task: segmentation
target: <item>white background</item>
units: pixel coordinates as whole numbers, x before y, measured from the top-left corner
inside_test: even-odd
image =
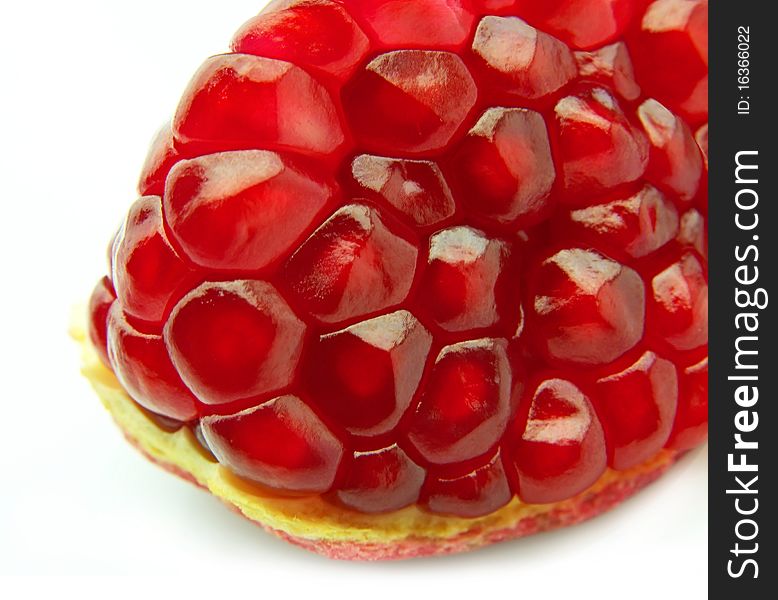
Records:
[[[476,598],[490,595],[517,598],[704,598],[707,592],[707,458],[705,448],[684,459],[668,476],[618,509],[585,525],[493,547],[470,555],[392,564],[349,564],[329,561],[275,540],[221,506],[216,500],[147,463],[125,443],[78,372],[78,352],[66,333],[72,305],[85,300],[104,269],[106,244],[134,196],[135,181],[151,136],[171,114],[188,79],[205,56],[225,50],[233,30],[262,7],[262,0],[212,1],[168,0],[120,2],[52,1],[3,3],[0,15],[0,257],[2,269],[0,351],[0,575],[79,575],[89,580],[67,579],[56,586],[86,592],[95,575],[129,575],[134,579],[100,586],[114,597],[146,596],[280,598],[304,593],[310,597],[399,597]],[[22,598],[35,589],[6,578],[0,582],[0,596]],[[145,578],[171,576],[148,587]]]

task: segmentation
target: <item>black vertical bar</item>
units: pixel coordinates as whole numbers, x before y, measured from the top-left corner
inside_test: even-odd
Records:
[[[778,429],[776,382],[778,375],[776,324],[777,295],[778,239],[776,211],[778,168],[774,140],[778,132],[778,103],[771,93],[775,85],[778,36],[771,14],[774,3],[762,0],[710,0],[710,197],[709,220],[710,252],[710,298],[709,585],[710,597],[755,599],[778,598],[778,539],[775,528],[778,490]]]

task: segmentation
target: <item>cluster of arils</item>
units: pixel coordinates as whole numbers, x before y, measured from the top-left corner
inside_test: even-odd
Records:
[[[193,426],[218,461],[237,474],[280,494],[316,494],[362,512],[390,511],[416,503],[435,513],[462,516],[488,515],[518,495],[526,503],[556,502],[582,492],[610,468],[621,470],[641,464],[665,447],[688,449],[704,439],[707,421],[707,163],[707,0],[481,0],[300,0],[275,3],[239,30],[230,53],[209,58],[192,80],[171,125],[156,140],[142,174],[141,194],[112,245],[111,276],[100,283],[92,299],[92,340],[131,397],[159,421]]]

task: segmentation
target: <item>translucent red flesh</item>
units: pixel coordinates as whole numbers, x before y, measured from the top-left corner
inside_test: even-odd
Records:
[[[289,247],[301,241],[333,196],[332,186],[313,175],[303,172],[287,158],[275,153],[257,150],[227,152],[179,162],[169,174],[164,199],[165,216],[173,237],[193,261],[211,270],[257,271],[278,263],[286,254]]]
[[[607,468],[626,469],[650,458],[664,446],[684,450],[702,443],[707,433],[707,2],[703,0],[278,0],[238,30],[230,53],[209,58],[190,83],[171,124],[158,133],[142,170],[137,201],[111,247],[111,277],[100,281],[90,301],[89,338],[132,398],[162,424],[189,423],[221,464],[269,493],[313,495],[363,513],[385,513],[415,504],[440,515],[486,516],[517,496],[526,503],[558,502],[586,490]]]
[[[276,3],[261,14],[247,22],[234,37],[232,45],[233,52],[283,60],[314,71],[319,71],[342,80],[352,73],[370,49],[370,43],[367,37],[355,23],[351,16],[339,3],[329,0],[306,0],[284,7],[290,3]]]
[[[678,382],[676,368],[670,361],[660,358],[649,350],[641,356],[638,361],[619,372],[597,380],[595,400],[603,425],[609,450],[609,464],[616,469],[626,469],[637,465],[651,457],[663,447],[668,440],[677,410]]]
[[[425,470],[410,459],[397,444],[374,451],[356,452],[346,460],[345,477],[336,494],[337,499],[345,506],[367,513],[382,513],[400,509],[417,502],[425,477]]]
[[[511,500],[512,494],[499,451],[482,465],[459,474],[436,475],[433,470],[428,476],[423,493],[423,504],[430,510],[438,514],[473,518],[487,515],[506,505]]]
[[[561,250],[541,263],[534,277],[532,307],[531,333],[538,343],[539,350],[543,351],[552,363],[573,363],[581,366],[606,364],[615,360],[634,347],[644,335],[645,294],[643,281],[637,272],[595,251],[573,248]]]
[[[550,32],[575,48],[585,49],[603,45],[622,35],[629,26],[637,11],[645,6],[646,0],[545,0],[541,3],[534,0],[514,0],[512,7],[525,17],[531,23]]]
[[[654,98],[685,119],[692,128],[707,122],[708,68],[708,0],[656,0],[650,4],[645,12],[636,22],[636,27],[628,39],[631,48],[637,74],[645,93]],[[668,69],[658,65],[678,64],[678,68]]]
[[[542,116],[533,110],[493,108],[485,112],[457,149],[454,159],[452,181],[460,195],[464,208],[476,218],[484,218],[497,224],[505,224],[515,228],[524,228],[545,218],[553,208],[551,190],[556,178],[547,129]]]
[[[354,159],[351,166],[353,179],[357,186],[355,193],[366,196],[394,208],[418,227],[434,226],[452,217],[456,211],[456,205],[452,193],[436,162],[402,159],[396,159],[370,155],[360,155]]]
[[[417,48],[420,40],[424,40],[424,47],[440,49],[457,49],[468,41],[475,19],[474,14],[466,8],[465,3],[446,0],[374,0],[370,2],[349,2],[349,8],[371,38],[374,49]]]
[[[208,445],[220,462],[228,464],[235,473],[277,491],[296,493],[323,493],[333,485],[343,453],[343,445],[301,398],[293,396],[282,396],[257,407],[229,416],[213,416],[202,419],[203,434]]]
[[[398,50],[379,55],[364,67],[342,91],[343,105],[352,127],[352,132],[360,146],[372,152],[389,154],[396,153],[419,154],[443,149],[450,143],[456,132],[464,123],[477,98],[477,89],[470,73],[460,57],[450,52],[421,50]]]
[[[511,400],[512,384],[505,343],[498,340],[483,339],[448,346],[440,352],[432,369],[429,382],[417,408],[410,421],[408,432],[409,441],[428,462],[436,464],[461,463],[485,454],[500,441],[511,413]]]
[[[446,331],[455,332],[487,328],[502,324],[507,328],[518,325],[516,320],[521,316],[514,310],[519,301],[519,280],[510,276],[516,269],[517,258],[509,243],[499,239],[491,239],[482,231],[466,227],[456,227],[437,232],[430,239],[426,265],[421,280],[419,313]]]
[[[303,378],[310,397],[324,411],[355,435],[374,436],[390,432],[395,428],[413,400],[422,377],[433,337],[416,318],[405,310],[355,324],[344,330],[323,336],[309,356]]]
[[[273,287],[263,281],[233,281],[224,283],[205,283],[184,297],[174,309],[164,329],[164,339],[172,360],[187,385],[204,404],[217,405],[259,397],[267,397],[289,385],[292,381],[301,355],[306,327],[294,314]]]
[[[142,406],[153,413],[184,422],[195,420],[198,415],[198,401],[194,394],[186,387],[169,356],[162,336],[142,333],[133,327],[124,316],[118,303],[113,305],[108,317],[108,355],[117,377],[126,391]]]
[[[112,259],[112,278],[120,304],[128,315],[142,321],[153,323],[163,323],[169,313],[170,304],[189,289],[197,277],[197,273],[182,260],[169,241],[164,225],[160,197],[142,197],[131,207],[126,221],[114,241]]]
[[[572,383],[559,379],[545,379],[537,388],[532,398],[526,423],[519,439],[517,439],[514,453],[519,481],[519,495],[525,502],[538,503],[554,502],[568,498],[586,489],[605,471],[607,458],[604,434],[598,418],[589,399]]]
[[[213,57],[207,60],[192,81],[182,100],[173,122],[173,131],[177,142],[187,154],[200,154],[204,152],[244,148],[287,149],[308,154],[327,154],[336,150],[345,140],[334,100],[324,86],[299,67],[289,62],[243,54],[227,54]]]

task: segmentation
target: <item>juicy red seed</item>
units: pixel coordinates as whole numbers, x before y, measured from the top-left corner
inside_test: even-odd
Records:
[[[387,309],[402,302],[409,293],[415,273],[418,250],[412,243],[396,234],[375,209],[364,205],[353,204],[341,208],[305,241],[285,265],[282,276],[292,295],[308,313],[326,323],[335,323]]]
[[[417,502],[425,477],[425,470],[413,462],[404,451],[396,444],[380,450],[363,452],[354,452],[347,464],[345,477],[336,494],[337,499],[346,506],[364,513],[385,513],[401,509]]]
[[[112,276],[118,297],[126,313],[140,320],[157,324],[164,320],[172,302],[177,300],[176,295],[194,281],[196,274],[181,259],[168,239],[163,220],[160,197],[145,197],[140,199],[131,207],[127,218],[114,241]]]
[[[615,469],[623,470],[637,465],[655,455],[666,443],[670,434],[675,416],[678,398],[678,379],[676,369],[672,363],[648,351],[636,363],[617,373],[600,379],[596,385],[595,405],[601,418],[609,451],[609,465]]]
[[[560,501],[582,492],[597,480],[607,467],[607,452],[602,428],[589,399],[571,382],[560,379],[547,379],[538,386],[531,401],[527,422],[513,453],[519,479],[519,495],[525,503],[544,503]]]
[[[142,169],[138,185],[138,189],[141,196],[163,196],[167,175],[171,169],[180,158],[179,154],[175,148],[171,124],[167,123],[157,134],[150,148]]]
[[[209,447],[220,462],[238,475],[277,491],[296,493],[323,493],[332,486],[344,452],[343,444],[337,438],[305,403],[296,396],[282,396],[260,406],[231,415],[205,417],[201,422],[204,435]]]
[[[320,70],[341,80],[347,78],[369,51],[369,40],[341,5],[331,0],[304,0],[293,3],[284,3],[272,5],[244,25],[233,39],[232,48],[234,52],[284,60],[306,68]]]
[[[691,125],[701,124],[707,121],[708,69],[708,0],[656,0],[649,5],[640,23],[639,31],[629,40],[638,77],[645,92],[688,120]],[[672,69],[660,67],[672,64]]]
[[[440,49],[453,49],[464,44],[471,34],[474,17],[463,5],[462,1],[442,0],[373,0],[369,2],[350,2],[350,11],[362,23],[378,47],[405,48],[417,48],[421,39],[425,47]]]
[[[257,271],[273,265],[292,253],[334,195],[333,187],[316,176],[296,166],[288,157],[262,150],[243,151],[219,153],[181,162],[173,169],[168,179],[164,202],[166,220],[175,238],[189,258],[198,264],[214,270]]]
[[[533,327],[542,349],[552,361],[565,361],[586,365],[604,364],[613,361],[635,346],[643,335],[645,307],[644,285],[639,275],[633,270],[591,250],[574,248],[562,250],[543,262],[535,275],[533,306]]]
[[[473,214],[500,223],[522,228],[547,215],[551,205],[549,197],[556,176],[546,126],[541,114],[525,109],[492,108],[485,112],[454,154],[454,181],[458,182],[464,207]]]
[[[173,125],[176,140],[188,147],[210,151],[243,148],[288,149],[303,153],[316,155],[332,153],[344,142],[344,136],[335,105],[326,89],[300,68],[288,62],[242,54],[216,56],[207,60],[192,80],[178,108]]]
[[[708,340],[708,289],[706,277],[699,260],[693,254],[687,254],[653,278],[652,285],[653,294],[649,307],[650,326],[656,328],[659,335],[674,348],[682,351],[694,349],[706,344]]]
[[[114,303],[109,314],[108,325],[108,351],[112,367],[119,381],[130,396],[140,405],[155,414],[182,422],[190,421],[198,417],[198,402],[194,395],[184,384],[170,359],[162,336],[142,333],[129,324],[122,311],[119,303]]]
[[[481,20],[476,31],[472,49],[480,62],[477,72],[488,94],[498,98],[508,96],[524,100],[541,98],[557,91],[573,79],[576,73],[576,64],[572,53],[565,44],[515,17],[486,16]]]
[[[185,296],[174,309],[164,331],[165,342],[175,365],[185,383],[204,404],[216,405],[274,394],[292,382],[302,351],[303,339],[306,328],[270,284],[259,281],[233,281],[222,283],[205,283]]]
[[[107,349],[107,321],[109,310],[116,299],[116,295],[110,278],[105,277],[98,282],[91,295],[88,307],[88,336],[101,361],[110,368],[110,362]]]
[[[452,193],[439,168],[434,162],[388,158],[370,155],[359,155],[352,163],[352,175],[355,181],[359,185],[360,193],[367,193],[371,197],[387,203],[405,215],[411,222],[419,227],[433,226],[453,216],[456,208]]]
[[[409,312],[400,311],[359,323],[341,331],[323,336],[309,356],[304,378],[311,397],[321,409],[354,434],[368,436],[386,433],[396,426],[413,399],[422,376],[433,337]]]
[[[351,123],[352,131],[360,144],[369,151],[387,155],[402,153],[414,154],[442,149],[449,143],[475,104],[477,93],[475,84],[461,58],[449,52],[418,50],[401,50],[380,55],[371,61],[343,90],[343,100],[345,111]]]
[[[474,518],[490,514],[509,503],[512,495],[499,451],[486,464],[460,475],[430,475],[425,483],[423,494],[425,506],[432,512],[443,515],[470,518]]]
[[[636,80],[632,63],[627,46],[622,42],[617,42],[590,52],[576,52],[575,57],[578,67],[579,74],[582,78],[613,89],[625,100],[634,101],[641,95],[641,90]]]
[[[578,48],[586,49],[606,44],[619,36],[627,29],[640,3],[640,0],[579,0],[572,2],[568,0],[515,0],[512,7],[535,26],[550,32],[572,46]]]
[[[616,99],[604,88],[596,87],[561,99],[554,108],[559,135],[559,152],[565,187],[564,200],[572,204],[579,204],[587,199],[621,185],[632,182],[643,176],[648,165],[649,149],[645,135],[627,119]]]
[[[678,212],[673,203],[657,189],[647,185],[638,192],[628,197],[603,204],[596,204],[571,211],[567,219],[561,222],[560,236],[568,235],[589,242],[617,256],[623,254],[627,257],[639,258],[649,255],[674,239],[679,233],[679,221]]]
[[[490,327],[500,322],[515,329],[519,315],[517,308],[519,302],[518,279],[511,248],[507,242],[497,239],[490,239],[482,231],[466,227],[456,227],[438,232],[431,237],[428,254],[428,263],[423,273],[420,294],[425,299],[424,306],[425,314],[442,328],[448,331],[464,331],[472,329]]]
[[[708,361],[707,357],[698,363],[686,368],[680,376],[678,406],[674,424],[667,447],[679,450],[689,450],[699,445],[705,441],[708,431]]]
[[[648,136],[651,147],[649,164],[646,174],[648,180],[671,193],[675,193],[680,200],[689,201],[697,195],[703,170],[703,162],[700,150],[688,126],[681,120],[656,101],[648,99],[638,108],[638,115]]]
[[[493,339],[484,339],[447,346],[439,354],[420,402],[408,427],[408,438],[425,460],[437,464],[452,464],[475,458],[487,452],[497,444],[504,432],[512,409],[512,383],[505,342]]]

